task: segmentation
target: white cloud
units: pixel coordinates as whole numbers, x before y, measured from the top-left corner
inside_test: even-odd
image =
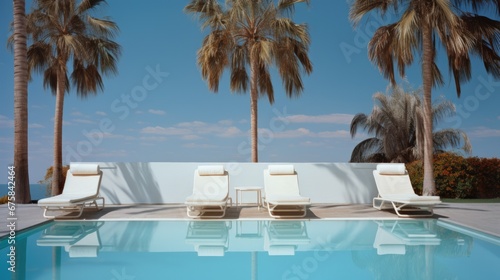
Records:
[[[316,133],[317,137],[324,138],[349,138],[350,136],[350,132],[346,130],[338,130],[336,131],[327,131]]]
[[[98,151],[92,154],[94,156],[100,158],[111,158],[109,159],[118,158],[125,158],[130,156],[130,151],[124,150],[113,150],[107,151],[107,150],[102,152]]]
[[[330,131],[314,132],[309,130],[305,128],[301,128],[293,130],[287,130],[279,132],[273,132],[269,130],[263,130],[258,133],[265,134],[270,134],[276,138],[298,138],[302,137],[321,138],[346,138],[350,137],[349,131],[344,130]]]
[[[306,147],[321,147],[325,145],[325,144],[321,142],[307,141],[303,141],[305,142],[301,142],[300,145]]]
[[[220,120],[222,121],[218,121],[218,124],[225,126],[230,126],[234,123],[233,122],[232,120]]]
[[[208,124],[200,121],[195,121],[191,122],[183,122],[178,124],[177,126],[181,127],[190,128],[199,128],[208,126]]]
[[[204,143],[201,144],[197,143],[186,143],[188,144],[184,144],[183,147],[188,148],[211,148],[216,147],[216,146]]]
[[[0,115],[0,128],[7,128],[14,127],[14,121],[3,115]]]
[[[80,119],[73,119],[72,121],[77,123],[88,124],[93,124],[96,122],[92,121],[93,120],[78,118]]]
[[[107,116],[107,113],[100,111],[96,111],[96,113],[94,114],[101,116]]]
[[[184,140],[195,140],[200,139],[206,136],[215,136],[223,138],[248,137],[248,131],[242,131],[239,127],[231,125],[234,122],[226,120],[215,123],[208,123],[200,121],[184,122],[169,127],[155,126],[149,126],[144,128],[139,131],[143,134],[152,134],[166,136],[178,136]],[[335,138],[349,138],[350,134],[348,130],[337,130],[316,132],[304,127],[293,129],[294,130],[275,131],[264,128],[259,129],[259,137],[264,138],[305,138],[303,137],[328,139]]]
[[[166,113],[165,111],[161,110],[149,109],[148,112],[155,115],[165,115]]]
[[[470,137],[484,138],[489,137],[500,137],[500,129],[493,129],[485,127],[478,127],[471,131],[472,132],[467,132],[467,135]]]
[[[100,138],[109,139],[116,139],[131,140],[135,140],[135,138],[131,136],[119,134],[115,134],[107,132],[97,131],[90,131],[83,135],[86,137],[90,139],[102,139]]]
[[[187,140],[197,140],[203,138],[197,135],[191,134],[188,135],[186,135],[182,136],[182,139]]]
[[[228,126],[233,122],[227,121],[221,121],[214,124],[202,122],[203,121],[193,121],[191,122],[183,122],[171,127],[152,126],[146,127],[141,130],[141,133],[146,134],[152,134],[174,136],[179,136],[185,140],[192,140],[201,139],[205,135],[211,135],[225,138],[229,138],[243,136],[247,135],[238,128],[239,127],[233,126]]]
[[[44,128],[46,127],[40,124],[34,123],[32,124],[31,125],[30,123],[29,128]]]
[[[84,114],[78,111],[74,111],[70,113],[70,115],[75,116],[84,116]]]
[[[291,115],[284,117],[278,118],[281,120],[286,122],[297,123],[320,123],[343,124],[350,124],[352,119],[355,115],[347,114],[330,114],[326,115],[319,115],[315,116],[307,115]]]
[[[161,136],[150,136],[146,137],[140,137],[140,140],[143,141],[159,142],[163,142],[168,138]]]
[[[305,128],[297,128],[299,129],[291,130],[287,130],[278,132],[274,132],[268,129],[260,129],[259,132],[259,137],[264,137],[285,138],[292,138],[307,137],[312,135],[313,133],[309,130]]]
[[[219,132],[218,136],[226,138],[242,136],[244,135],[244,131],[243,133],[239,128],[232,126],[227,128],[220,133]]]
[[[190,134],[193,132],[189,129],[180,128],[172,127],[166,127],[156,126],[154,127],[148,127],[141,129],[141,133],[151,134],[164,135],[183,135]]]
[[[191,122],[186,122],[180,123],[176,126],[183,128],[191,130],[192,134],[201,135],[212,134],[221,137],[237,137],[245,134],[238,128],[234,126],[228,126],[232,122],[228,121],[220,121],[215,124],[211,124],[199,121],[195,121]]]

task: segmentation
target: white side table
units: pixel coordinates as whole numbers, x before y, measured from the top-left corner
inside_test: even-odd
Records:
[[[239,204],[239,199],[241,195],[242,192],[249,192],[253,191],[256,192],[257,198],[257,202],[258,210],[260,210],[260,208],[262,205],[262,187],[254,186],[249,186],[245,187],[235,187],[236,193],[236,204],[237,208]]]

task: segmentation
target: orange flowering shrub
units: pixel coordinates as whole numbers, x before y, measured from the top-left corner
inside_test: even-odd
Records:
[[[472,168],[464,157],[450,153],[441,153],[434,156],[434,173],[437,195],[447,198],[472,198],[476,197],[474,186],[475,177]]]
[[[494,158],[476,158],[478,157],[467,158],[451,153],[441,153],[434,156],[434,175],[436,187],[436,194],[444,198],[495,198],[500,197],[500,159]],[[410,176],[415,192],[420,195],[422,194],[423,184],[423,165],[421,160],[405,164]]]
[[[421,160],[417,160],[406,164],[406,168],[410,177],[415,193],[419,195],[422,195],[423,189],[423,177],[424,173],[423,168],[423,164]]]
[[[444,198],[475,198],[473,169],[470,166],[464,157],[451,153],[442,153],[434,155],[434,177],[436,188],[436,194]],[[418,160],[406,165],[415,191],[417,194],[421,195],[423,187],[423,165],[421,160]]]
[[[468,163],[473,169],[473,173],[476,179],[475,184],[476,191],[479,198],[495,198],[500,197],[500,159],[496,158],[482,158],[472,157],[467,159]]]

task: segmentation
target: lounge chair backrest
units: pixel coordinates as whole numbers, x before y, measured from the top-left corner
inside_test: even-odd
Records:
[[[102,176],[102,172],[97,164],[71,164],[69,170],[67,171],[65,185],[64,184],[63,194],[76,195],[98,195],[99,193],[101,180]]]
[[[198,195],[212,199],[223,199],[227,197],[229,192],[229,179],[228,172],[224,170],[223,166],[199,166],[194,172],[194,177],[193,194]]]
[[[299,190],[298,180],[298,176],[293,167],[293,165],[271,165],[266,169],[264,171],[264,183],[266,195],[300,195]]]
[[[409,176],[403,164],[379,164],[376,170],[373,171],[374,178],[376,183],[379,194],[381,197],[393,195],[415,195]]]

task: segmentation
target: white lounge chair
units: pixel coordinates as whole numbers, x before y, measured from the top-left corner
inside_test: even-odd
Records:
[[[101,243],[99,233],[99,229],[105,222],[87,222],[83,223],[67,222],[57,222],[45,230],[44,230],[41,236],[37,241],[38,246],[60,247],[64,247],[65,251],[68,252],[70,258],[93,257],[97,257],[99,251],[101,247]]]
[[[294,169],[294,165],[269,165],[268,169],[264,170],[265,204],[271,217],[277,218],[288,217],[303,217],[306,215],[307,207],[310,203],[310,198],[301,196],[299,191],[298,180],[298,176]]]
[[[100,211],[104,207],[105,203],[104,198],[99,196],[100,184],[101,184],[102,172],[97,164],[71,164],[70,168],[67,172],[64,187],[62,194],[47,198],[42,199],[38,201],[38,206],[44,208],[44,218],[55,218],[55,215],[48,215],[49,212],[54,211],[72,212],[76,211],[76,214],[64,215],[64,218],[76,218],[81,216],[84,209],[90,207]],[[101,201],[100,205],[96,202],[100,200]]]
[[[375,181],[378,191],[378,197],[373,198],[373,207],[380,210],[393,208],[397,215],[403,217],[425,217],[432,216],[434,206],[441,203],[439,196],[418,196],[414,191],[408,174],[404,164],[378,164],[377,169],[373,171]]]
[[[304,246],[310,244],[310,239],[307,232],[306,223],[303,221],[282,221],[275,220],[267,222],[264,240],[264,248],[268,253],[270,255],[294,255],[299,246]]]
[[[435,221],[433,220],[401,220],[399,221],[375,221],[378,225],[377,231],[374,243],[374,248],[377,248],[377,255],[394,254],[404,255],[406,252],[406,246],[436,246],[441,244],[441,240],[433,229]]]
[[[187,207],[187,213],[188,217],[193,218],[203,217],[208,218],[220,218],[224,217],[228,204],[233,203],[229,195],[229,177],[227,172],[222,165],[208,165],[206,166],[200,166],[195,170],[194,175],[193,194],[186,199],[185,203]]]
[[[186,238],[186,243],[193,245],[199,257],[200,256],[223,256],[229,247],[229,236],[228,232],[231,227],[231,221],[194,221],[189,223]]]

